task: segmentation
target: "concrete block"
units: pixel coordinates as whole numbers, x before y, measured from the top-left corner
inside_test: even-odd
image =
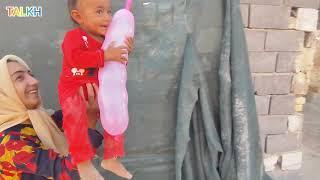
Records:
[[[258,96],[259,95],[278,94],[286,94],[290,93],[291,86],[292,82],[292,75],[288,74],[283,75],[278,74],[272,75],[258,75],[258,73],[255,77],[255,90]]]
[[[284,170],[297,170],[301,168],[302,162],[302,152],[300,151],[296,151],[298,152],[291,152],[283,154],[282,153],[281,162],[281,169]]]
[[[273,52],[250,52],[249,55],[249,60],[251,72],[263,73],[264,72],[275,72],[275,67],[277,55],[277,53]]]
[[[266,148],[266,152],[269,154],[285,152],[292,151],[299,149],[300,145],[299,139],[297,134],[294,134],[290,133],[288,134],[270,135],[267,136]]]
[[[295,103],[298,105],[304,105],[306,102],[306,98],[304,97],[297,97]]]
[[[302,131],[303,123],[303,116],[302,114],[300,115],[289,115],[288,118],[288,128],[289,132],[293,132],[294,133],[300,131]]]
[[[264,51],[265,41],[266,35],[266,31],[262,30],[253,30],[245,29],[246,38],[248,49],[248,51]]]
[[[300,7],[309,8],[318,9],[319,7],[319,0],[285,0],[285,4],[289,6],[296,7]]]
[[[283,2],[283,0],[250,0],[251,5],[252,4],[263,5],[281,5]]]
[[[302,112],[304,107],[304,105],[295,105],[295,111],[298,112]]]
[[[304,43],[304,32],[291,30],[269,30],[267,33],[265,48],[266,51],[302,51],[302,50]]]
[[[271,96],[255,96],[256,106],[258,116],[259,115],[267,115],[269,113],[270,97]]]
[[[295,68],[295,60],[298,54],[299,53],[291,52],[281,52],[278,54],[276,68],[276,72],[286,73],[287,72],[294,72]]]
[[[295,100],[295,96],[291,94],[289,95],[285,95],[273,96],[271,97],[270,114],[275,115],[285,115],[294,114]]]
[[[283,134],[288,130],[287,126],[288,122],[288,116],[286,115],[271,115],[267,116],[258,116],[259,121],[260,133],[268,135],[275,134]]]
[[[250,20],[249,27],[252,28],[269,28],[284,29],[288,29],[290,13],[290,8],[285,6],[280,6],[260,5],[251,5],[250,8]]]
[[[266,171],[272,171],[274,170],[279,158],[281,157],[278,155],[265,155],[264,158],[264,166]]]
[[[314,9],[304,8],[298,8],[297,13],[296,25],[295,29],[303,31],[307,31],[309,32],[316,31],[317,27],[318,19],[318,10]]]

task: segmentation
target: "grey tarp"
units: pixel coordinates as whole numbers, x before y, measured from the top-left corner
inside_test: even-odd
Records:
[[[177,108],[176,153],[176,180],[193,180],[197,179],[206,180],[262,180],[270,178],[265,174],[262,161],[262,153],[260,142],[254,95],[248,61],[248,58],[238,0],[225,0],[223,6],[224,11],[223,26],[223,35],[220,42],[220,57],[215,56],[207,62],[202,60],[203,56],[207,56],[197,50],[197,42],[199,38],[191,29],[184,53],[182,70]],[[218,13],[214,11],[207,11],[207,6],[213,7],[211,2],[200,1],[193,3],[189,1],[185,8],[196,9],[189,18],[199,19],[199,17],[203,17],[201,21],[194,22],[194,28],[199,27],[205,17],[213,17]],[[212,29],[218,29],[213,23]],[[211,39],[212,44],[218,42],[212,42],[216,39]],[[206,19],[206,23],[210,23]]]

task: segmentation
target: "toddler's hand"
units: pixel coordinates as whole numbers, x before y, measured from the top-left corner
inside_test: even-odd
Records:
[[[107,61],[116,61],[124,63],[127,61],[127,57],[125,55],[127,54],[128,50],[129,49],[125,46],[119,46],[115,47],[115,42],[112,42],[109,46],[104,52],[104,60]]]
[[[127,45],[128,54],[131,54],[133,50],[134,46],[134,39],[131,37],[127,37],[125,41],[126,47]]]

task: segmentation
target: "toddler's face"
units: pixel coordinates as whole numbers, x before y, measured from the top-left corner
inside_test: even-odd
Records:
[[[78,0],[78,2],[77,9],[72,11],[74,13],[71,13],[73,18],[77,21],[80,26],[81,27],[91,35],[99,39],[104,36],[112,19],[112,15],[111,6],[110,0]]]

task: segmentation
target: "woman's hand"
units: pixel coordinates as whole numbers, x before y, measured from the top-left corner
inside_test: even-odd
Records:
[[[94,129],[96,128],[96,124],[99,117],[98,116],[99,112],[99,108],[96,96],[98,92],[98,88],[96,84],[87,83],[86,85],[88,96],[88,100],[86,100],[84,95],[84,91],[82,87],[80,87],[79,92],[85,102],[87,110],[88,122],[88,127]]]

